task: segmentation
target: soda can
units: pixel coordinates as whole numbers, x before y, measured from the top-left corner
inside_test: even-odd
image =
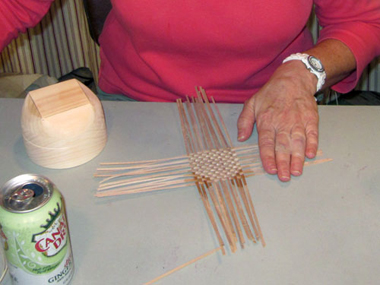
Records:
[[[33,174],[25,174],[16,177],[5,183],[0,193],[0,233],[2,244],[8,263],[9,269],[13,284],[32,285],[54,284],[65,285],[70,284],[74,271],[74,265],[64,199],[57,187],[46,177]]]

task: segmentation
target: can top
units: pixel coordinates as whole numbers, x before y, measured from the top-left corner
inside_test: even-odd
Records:
[[[54,188],[54,184],[50,180],[43,176],[32,174],[25,174],[16,177],[8,181],[2,188],[0,194],[0,206],[7,210],[11,212],[18,213],[23,213],[30,212],[39,208],[46,204],[50,199],[52,195]]]

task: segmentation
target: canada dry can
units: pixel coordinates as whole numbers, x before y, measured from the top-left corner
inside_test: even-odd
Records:
[[[3,247],[6,255],[13,284],[41,285],[48,284],[58,284],[63,285],[70,284],[74,271],[74,265],[64,201],[63,197],[54,184],[47,177],[31,174],[25,174],[16,177],[6,183],[1,190],[0,197],[0,233]]]

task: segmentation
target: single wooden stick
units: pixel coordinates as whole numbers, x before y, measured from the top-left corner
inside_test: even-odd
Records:
[[[149,188],[145,188],[141,189],[141,187],[134,189],[122,189],[124,188],[114,190],[102,191],[97,192],[95,195],[97,197],[105,197],[123,195],[129,194],[133,194],[149,192],[166,190],[185,187],[189,187],[194,185],[194,182],[190,182],[192,183],[174,184],[172,182],[171,186],[167,185],[163,185],[159,187]]]
[[[246,144],[248,145],[235,146],[231,147],[237,152],[241,152],[248,151],[259,152],[259,146],[257,144],[251,145],[253,144]]]
[[[266,173],[263,169],[258,169],[260,170],[254,171],[250,173],[245,174],[246,177],[250,177],[258,175],[262,175]]]
[[[221,247],[216,248],[202,255],[187,262],[165,273],[146,283],[145,284],[145,285],[149,285],[154,283],[159,280],[181,269],[204,258],[222,249],[222,245]]]
[[[318,164],[331,161],[334,159],[328,158],[325,159],[321,159],[310,161],[305,161],[304,165],[307,166]]]

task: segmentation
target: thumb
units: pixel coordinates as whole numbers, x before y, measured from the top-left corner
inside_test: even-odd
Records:
[[[244,141],[248,139],[251,135],[253,130],[253,128],[255,121],[255,115],[254,108],[255,102],[254,98],[252,98],[244,103],[244,106],[242,111],[238,119],[237,125],[238,131],[238,141]]]

